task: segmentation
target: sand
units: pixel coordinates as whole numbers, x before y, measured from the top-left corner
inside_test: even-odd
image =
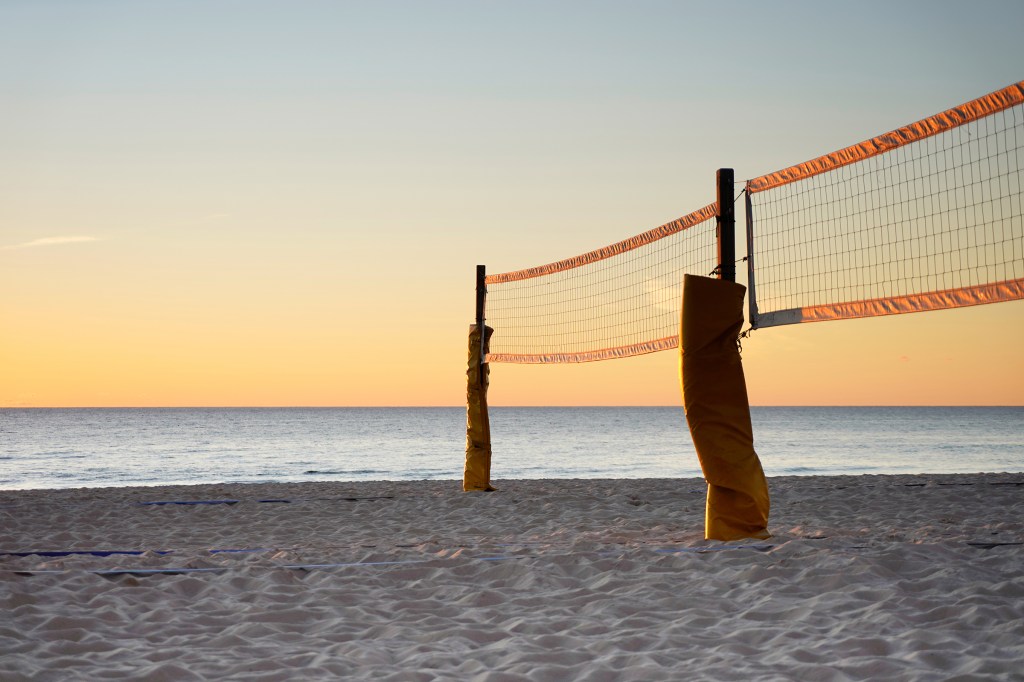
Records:
[[[1024,474],[972,475],[784,477],[770,479],[773,502],[770,540],[723,543],[702,540],[704,485],[702,479],[498,481],[497,493],[462,493],[456,481],[225,485],[0,492],[0,552],[131,550],[142,554],[0,555],[0,676],[1,680],[483,680],[1024,680]],[[233,504],[140,504],[150,502],[238,500]]]

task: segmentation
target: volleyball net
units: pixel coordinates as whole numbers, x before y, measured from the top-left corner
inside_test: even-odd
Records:
[[[711,204],[669,223],[614,244],[568,259],[520,271],[486,276],[486,320],[495,330],[486,359],[490,362],[521,363],[575,363],[629,357],[678,347],[679,317],[683,274],[707,274],[715,268],[717,204]]]
[[[1022,166],[1024,151],[1024,81],[860,144],[746,182],[749,302],[751,326],[760,327],[951,308],[1024,298],[1024,229],[1022,219]]]
[[[1024,178],[1024,81],[865,142],[745,182],[747,283],[750,324],[756,328],[804,322],[884,315],[1024,299]],[[488,276],[477,287],[486,291],[486,321],[494,330],[486,362],[525,363],[571,363],[621,358],[678,348],[683,276],[714,274],[729,279],[735,260],[721,242],[733,238],[731,190],[726,200],[720,184],[718,201],[669,223],[604,248],[540,267]],[[478,298],[478,323],[482,323],[482,304]]]

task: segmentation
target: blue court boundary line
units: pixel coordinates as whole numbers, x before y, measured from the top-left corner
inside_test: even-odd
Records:
[[[225,573],[238,567],[205,567],[201,568],[181,567],[167,568],[136,568],[90,569],[85,572],[106,577],[114,577],[128,575],[135,576],[172,575],[198,573]],[[421,559],[303,564],[285,564],[267,567],[271,569],[302,570],[306,571],[328,569],[382,566],[393,566],[423,564],[443,560],[436,558]],[[762,552],[772,549],[775,545],[726,545],[726,546],[667,549],[656,549],[653,553],[668,554],[703,553],[699,550],[708,551],[755,549]],[[75,569],[13,569],[9,572],[24,576],[72,573]],[[544,555],[526,555],[520,556],[495,555],[491,556],[472,557],[474,561],[493,562],[539,558]],[[606,550],[597,553],[598,557],[606,558],[620,555],[623,550]],[[38,553],[16,553],[22,556]],[[208,550],[212,552],[233,550]],[[264,551],[262,550],[239,550],[243,551]]]
[[[159,575],[175,575],[199,573],[225,573],[231,571],[233,567],[205,567],[199,568],[186,567],[150,568],[91,569],[85,572],[105,577],[131,576],[140,577]],[[300,570],[304,571],[341,568],[406,565],[429,563],[438,559],[418,559],[414,560],[403,560],[364,562],[352,562],[309,564],[287,564],[269,567],[273,569]],[[62,574],[74,573],[74,569],[9,570],[16,575],[27,576]],[[477,558],[473,560],[493,562],[529,558],[521,556],[490,556]]]
[[[215,505],[234,505],[244,501],[237,499],[210,499],[208,500],[172,500],[144,501],[136,502],[136,506],[169,506],[173,505],[188,506]],[[350,502],[395,499],[395,496],[365,496],[359,497],[317,498],[279,499],[258,499],[253,502],[268,504],[285,504],[303,501],[341,501]]]
[[[175,550],[113,550],[95,549],[93,550],[40,550],[18,551],[0,551],[0,556],[14,556],[18,557],[37,556],[52,558],[85,555],[101,557],[116,556],[140,556],[148,552],[154,554],[163,556],[175,553]],[[242,553],[252,553],[268,551],[290,551],[297,548],[226,548],[205,550],[209,554]]]
[[[226,573],[238,567],[200,567],[88,569],[84,572],[105,577],[132,576],[141,577],[159,575],[174,575],[200,573]],[[422,559],[274,565],[265,568],[272,569],[301,570],[305,571],[344,568],[412,565],[446,560],[435,558]],[[730,550],[746,550],[760,552],[767,552],[779,546],[768,544],[743,544],[651,549],[652,554],[667,555],[680,555],[712,553]],[[78,569],[8,569],[7,572],[22,576],[50,575],[75,573]],[[988,550],[998,547],[1024,546],[1024,541],[996,542],[967,541],[965,545],[979,549]],[[527,555],[519,556],[496,555],[490,556],[472,557],[473,561],[493,562],[543,558],[545,555]],[[39,552],[0,552],[0,555],[29,556],[33,555],[48,556],[55,554],[62,556],[89,552],[68,552],[63,554]],[[606,550],[595,553],[600,557],[605,558],[622,555],[623,550]],[[207,550],[212,553],[269,551],[264,549],[220,550]],[[100,552],[101,556],[120,554],[142,554],[136,551],[114,552]],[[870,549],[863,545],[852,545],[837,549],[854,550]],[[162,551],[164,555],[172,551]]]

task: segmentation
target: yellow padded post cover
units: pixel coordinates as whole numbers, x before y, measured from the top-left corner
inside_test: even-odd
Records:
[[[485,336],[483,346],[477,325],[470,325],[467,379],[467,424],[466,457],[463,484],[463,491],[492,491],[497,490],[490,485],[491,451],[491,442],[487,401],[489,366],[482,362],[481,349],[486,354],[493,329],[485,326]]]
[[[684,279],[680,349],[680,378],[687,421],[704,476],[708,484],[705,529],[705,539],[726,540],[769,537],[767,526],[770,505],[766,478],[754,447],[748,399],[737,339],[743,323],[742,305],[746,288],[733,282],[685,274]]]

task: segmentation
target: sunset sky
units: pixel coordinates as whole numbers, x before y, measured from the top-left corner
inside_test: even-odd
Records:
[[[372,2],[225,0],[5,0],[0,12],[0,406],[457,405],[464,403],[466,333],[473,314],[475,264],[495,273],[551,262],[624,239],[713,202],[715,169],[734,167],[738,183],[905,125],[1024,78],[1024,2],[1001,2]],[[748,388],[753,405],[1024,404],[1024,301],[959,310],[758,330],[743,346]],[[558,367],[493,365],[491,403],[497,405],[680,405],[674,351],[634,359]]]

